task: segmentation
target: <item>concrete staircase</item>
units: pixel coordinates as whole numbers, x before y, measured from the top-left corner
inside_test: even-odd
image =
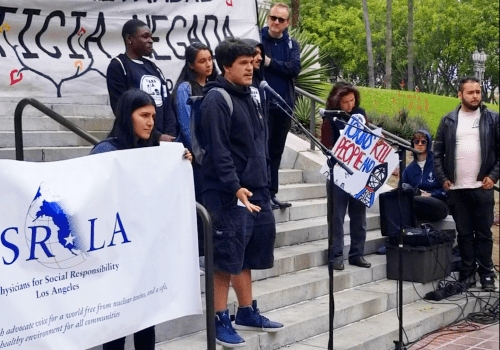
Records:
[[[308,151],[309,144],[290,133],[281,166],[279,199],[293,202],[292,207],[274,212],[277,224],[277,233],[274,269],[253,272],[253,292],[259,308],[267,317],[285,324],[285,329],[277,333],[253,332],[240,331],[247,343],[245,349],[285,349],[302,350],[326,349],[328,342],[328,317],[329,313],[327,255],[327,233],[325,179],[318,171],[325,160],[320,153]],[[363,349],[374,350],[394,348],[393,341],[398,339],[397,296],[397,282],[386,278],[386,257],[374,254],[384,240],[380,233],[380,221],[377,204],[368,211],[367,220],[368,231],[365,252],[373,267],[366,269],[346,264],[346,270],[334,273],[335,305],[334,349]],[[51,161],[87,155],[91,147],[84,141],[31,107],[26,107],[23,120],[25,151],[25,159],[31,161]],[[404,283],[404,327],[410,341],[451,322],[464,312],[472,312],[473,306],[462,301],[441,305],[424,303],[420,298],[436,287],[433,283]],[[114,120],[106,96],[84,96],[79,99],[40,100],[100,139],[105,137]],[[201,314],[163,323],[156,326],[157,350],[192,349],[206,349],[205,319]],[[13,115],[18,99],[0,99],[0,158],[15,159],[13,128]],[[229,312],[234,313],[237,307],[236,297],[232,289],[229,298]],[[125,349],[133,349],[132,337],[128,336]],[[349,251],[350,239],[346,235],[344,256]],[[446,220],[443,228],[453,227],[453,221]],[[344,231],[349,233],[349,220],[347,216]]]
[[[53,161],[72,158],[87,155],[92,147],[89,143],[31,106],[24,108],[22,121],[23,129],[24,157],[26,161]],[[41,98],[33,97],[99,139],[104,139],[111,129],[114,118],[112,111],[109,105],[109,99],[107,95],[95,95],[93,96],[82,96],[78,98]],[[0,98],[0,159],[15,159],[14,122],[14,112],[20,98],[5,98]]]
[[[285,324],[285,330],[275,333],[240,331],[247,344],[243,349],[327,349],[329,306],[328,288],[326,198],[324,180],[318,171],[322,164],[322,156],[315,152],[308,151],[308,144],[290,133],[282,164],[286,168],[280,171],[280,187],[279,198],[293,203],[293,207],[274,212],[277,223],[277,237],[275,247],[275,265],[272,269],[252,272],[254,298],[258,300],[258,307],[268,318]],[[394,347],[393,341],[398,339],[397,296],[397,281],[386,279],[386,256],[374,254],[385,240],[380,233],[380,221],[377,203],[367,213],[367,226],[366,259],[373,264],[368,270],[347,264],[344,271],[334,271],[335,320],[334,349],[390,349]],[[410,340],[450,323],[462,313],[461,306],[467,314],[473,307],[462,302],[452,305],[431,305],[420,300],[426,293],[436,288],[434,283],[414,283],[404,282],[404,327]],[[157,325],[157,350],[192,349],[206,349],[206,337],[204,318],[200,316],[193,316]],[[235,294],[231,289],[229,297],[229,313],[235,313],[237,302]],[[345,257],[349,249],[350,239],[346,236],[344,252]],[[447,220],[442,224],[443,229],[453,227],[453,223]],[[346,235],[349,231],[349,219],[347,216],[344,228]],[[305,182],[305,178],[314,182]]]

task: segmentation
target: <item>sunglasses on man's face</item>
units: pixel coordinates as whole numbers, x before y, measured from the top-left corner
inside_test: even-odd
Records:
[[[416,145],[423,144],[421,145],[426,145],[427,143],[427,141],[425,140],[414,140],[414,144]]]
[[[281,25],[282,24],[286,21],[287,21],[287,19],[275,16],[270,15],[269,17],[272,22],[275,22],[277,19]]]

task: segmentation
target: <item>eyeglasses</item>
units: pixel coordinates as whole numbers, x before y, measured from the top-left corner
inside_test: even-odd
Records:
[[[270,15],[269,18],[272,22],[275,22],[277,19],[281,25],[282,24],[286,21],[287,21],[287,19],[275,16]]]
[[[423,144],[421,145],[426,145],[427,143],[427,141],[425,140],[413,140],[414,144],[416,145]]]

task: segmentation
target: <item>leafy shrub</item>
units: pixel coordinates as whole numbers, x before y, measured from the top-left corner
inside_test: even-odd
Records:
[[[298,96],[296,99],[294,112],[297,119],[308,131],[310,128],[310,121],[312,106],[311,101],[309,98],[302,96]],[[321,120],[319,116],[319,108],[317,102],[315,105],[315,133],[317,136],[321,125]],[[296,126],[292,124],[293,132],[296,133],[300,129]]]
[[[402,109],[393,117],[392,117],[374,112],[369,113],[369,119],[372,123],[381,127],[385,130],[407,140],[411,139],[415,132],[421,129],[427,130],[432,134],[429,127],[428,123],[420,116],[409,116],[407,110]]]

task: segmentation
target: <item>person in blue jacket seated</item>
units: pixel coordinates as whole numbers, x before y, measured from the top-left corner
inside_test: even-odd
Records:
[[[432,139],[430,134],[425,130],[419,130],[413,136],[411,142],[411,147],[421,152],[421,154],[414,154],[414,159],[404,170],[402,179],[403,189],[415,191],[414,204],[414,209],[417,220],[421,222],[435,222],[443,219],[448,215],[449,209],[447,203],[448,194],[441,186],[435,175],[433,163],[432,146]]]
[[[115,114],[116,118],[114,122],[112,130],[106,139],[100,142],[91,150],[90,154],[96,154],[119,150],[155,146],[159,146],[159,140],[152,136],[156,114],[155,102],[149,94],[139,89],[131,89],[122,94],[117,103]],[[152,326],[134,333],[134,345],[136,350],[154,350],[155,346],[155,328]],[[103,350],[123,350],[125,345],[125,336],[103,344]],[[186,150],[184,157],[191,161],[192,157],[190,152]]]

